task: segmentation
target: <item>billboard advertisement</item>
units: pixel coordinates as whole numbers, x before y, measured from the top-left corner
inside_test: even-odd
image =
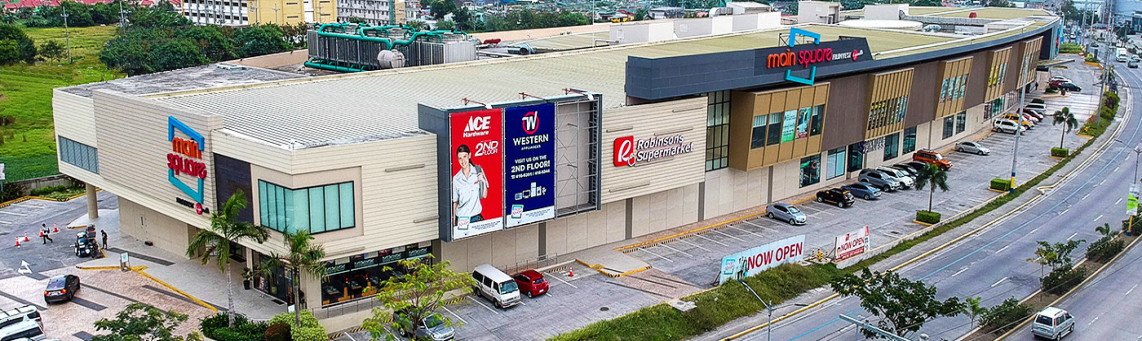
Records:
[[[835,253],[834,262],[839,262],[852,257],[862,254],[868,250],[870,244],[869,227],[865,226],[862,228],[836,237],[835,242]]]
[[[508,108],[504,110],[504,147],[507,175],[505,179],[506,201],[505,205],[508,209],[504,219],[507,228],[555,218],[555,176],[554,172],[555,152],[555,117],[554,104],[549,103],[540,105]]]
[[[724,257],[721,262],[721,270],[719,276],[719,285],[730,280],[743,279],[757,274],[763,271],[783,264],[801,261],[804,256],[804,235],[800,235],[753,248]]]
[[[453,238],[462,238],[503,229],[503,195],[502,110],[496,109],[453,113],[449,116],[450,158],[452,180],[450,188]]]
[[[1138,185],[1131,185],[1127,198],[1127,214],[1130,216],[1136,216],[1138,213],[1138,204],[1139,190]]]

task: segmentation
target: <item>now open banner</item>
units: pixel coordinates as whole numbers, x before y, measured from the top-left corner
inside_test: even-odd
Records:
[[[852,257],[862,254],[868,250],[870,244],[869,229],[867,225],[862,228],[836,237],[835,242],[834,262],[839,262]]]
[[[721,271],[719,277],[719,285],[729,280],[741,279],[755,275],[763,271],[783,264],[801,261],[804,257],[804,234],[753,248],[724,257],[721,263]]]

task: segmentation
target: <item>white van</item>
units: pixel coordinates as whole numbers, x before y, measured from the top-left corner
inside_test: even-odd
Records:
[[[1074,326],[1074,319],[1067,311],[1053,307],[1046,307],[1036,315],[1032,327],[1032,335],[1047,338],[1053,340],[1059,340],[1073,332]]]
[[[0,330],[0,341],[11,341],[20,339],[37,340],[44,340],[45,336],[41,326],[38,322],[32,321],[26,321],[11,325]]]
[[[42,328],[42,316],[36,307],[31,305],[27,305],[17,308],[1,312],[0,313],[0,330],[12,325],[22,322],[29,321],[36,321]]]
[[[498,269],[488,264],[476,266],[472,274],[476,282],[476,286],[475,291],[477,295],[482,296],[492,301],[495,306],[499,308],[505,308],[516,305],[521,302],[520,294],[518,286],[512,278]]]

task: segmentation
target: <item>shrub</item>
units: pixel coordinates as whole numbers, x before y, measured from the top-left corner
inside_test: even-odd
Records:
[[[1117,108],[1119,101],[1119,97],[1116,93],[1107,91],[1104,95],[1104,106],[1108,108]]]
[[[265,336],[265,341],[290,341],[290,325],[286,323],[275,323],[277,324],[272,324],[266,329]]]
[[[301,326],[296,326],[295,315],[292,313],[284,313],[276,315],[267,323],[268,325],[283,324],[288,324],[292,341],[324,341],[328,339],[325,329],[321,326],[313,315],[311,311],[305,310],[301,310]]]
[[[1103,120],[1110,120],[1114,118],[1116,114],[1116,109],[1118,108],[1113,108],[1103,107],[1100,114]]]
[[[1009,179],[995,178],[991,180],[990,187],[992,189],[1003,191],[1007,191],[1011,189],[1011,183]]]
[[[1059,45],[1059,53],[1066,53],[1068,54],[1073,53],[1075,54],[1084,52],[1081,46],[1077,44],[1073,43],[1063,43]]]
[[[1054,86],[1048,86],[1045,91],[1045,93],[1051,94],[1060,92],[1059,91],[1059,88]]]
[[[1092,53],[1093,54],[1087,54],[1085,58],[1085,61],[1091,63],[1096,63],[1098,62],[1098,58]]]
[[[1032,103],[1042,104],[1046,102],[1043,99],[1039,98],[1034,98],[1036,99],[1032,99],[1031,102]]]
[[[941,218],[941,214],[937,212],[922,210],[916,212],[916,220],[921,222],[930,224],[934,224],[939,222]]]
[[[1086,255],[1088,260],[1104,263],[1110,260],[1125,248],[1125,241],[1119,239],[1107,238],[1105,237],[1089,245]]]
[[[295,328],[291,330],[291,336],[293,341],[326,341],[330,339],[325,330],[324,327],[319,326],[317,327],[309,327]]]
[[[1053,294],[1060,295],[1064,294],[1080,283],[1085,279],[1087,272],[1085,268],[1072,268],[1069,264],[1058,269],[1053,270],[1045,277],[1040,280],[1043,291]]]
[[[0,195],[0,202],[4,202],[17,199],[23,196],[23,192],[27,189],[24,185],[18,184],[5,184],[3,191]]]
[[[1051,156],[1058,157],[1067,157],[1069,154],[1069,149],[1066,148],[1052,147],[1050,153]]]
[[[256,322],[250,321],[243,315],[236,315],[233,327],[227,327],[228,321],[228,314],[224,312],[220,312],[212,316],[203,319],[200,328],[204,336],[217,341],[263,341],[268,325],[264,322]]]
[[[984,331],[999,333],[1005,332],[1013,328],[1017,322],[1031,316],[1033,312],[1032,307],[1021,303],[1014,298],[1008,298],[1000,304],[989,309],[980,317],[981,326]]]
[[[226,328],[228,323],[228,314],[224,312],[218,312],[217,314],[203,319],[200,325],[200,329],[205,336],[212,338],[214,338],[214,331],[221,328]]]

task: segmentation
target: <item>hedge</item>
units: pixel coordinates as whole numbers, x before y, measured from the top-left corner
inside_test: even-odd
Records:
[[[1125,241],[1120,239],[1114,239],[1105,237],[1089,245],[1086,254],[1088,260],[1105,263],[1124,250],[1125,246]]]
[[[937,212],[922,210],[916,212],[916,220],[921,222],[930,224],[934,224],[939,222],[941,218],[941,214]]]
[[[1069,155],[1069,149],[1066,148],[1052,147],[1050,153],[1051,156],[1056,157],[1065,157]]]
[[[1011,189],[1011,182],[1009,179],[993,178],[990,183],[990,188],[993,189],[1003,191],[1007,191]]]
[[[989,309],[980,316],[980,321],[983,331],[1001,333],[1011,329],[1020,321],[1033,314],[1033,308],[1028,305],[1020,303],[1020,301],[1014,298],[1008,298],[1000,304]]]
[[[286,324],[290,325],[290,330],[292,341],[326,341],[328,338],[325,328],[319,324],[317,320],[313,315],[311,311],[305,310],[301,310],[301,327],[297,326],[294,313],[284,313],[276,315],[268,321],[267,325]]]
[[[235,315],[235,319],[233,327],[228,327],[228,314],[224,312],[220,312],[201,321],[200,328],[204,336],[217,341],[263,341],[268,324],[264,322],[254,322],[241,315]]]
[[[1081,267],[1077,268],[1073,268],[1068,265],[1064,267],[1051,271],[1048,275],[1040,279],[1043,291],[1057,295],[1062,295],[1079,284],[1086,278],[1087,272],[1086,268]]]

